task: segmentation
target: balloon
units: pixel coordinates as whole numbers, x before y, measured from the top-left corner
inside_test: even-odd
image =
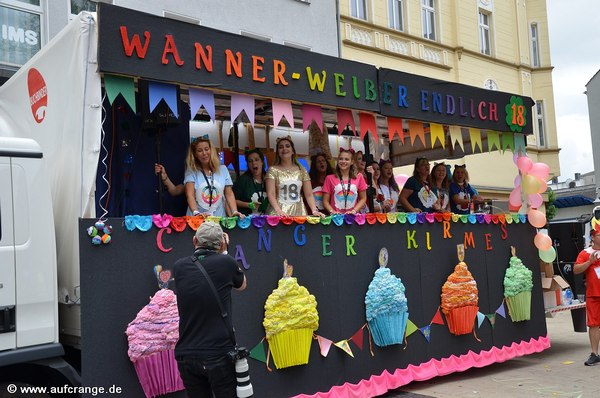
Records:
[[[520,187],[522,180],[521,174],[517,174],[517,175],[514,180],[514,187]]]
[[[550,168],[547,164],[539,162],[540,163],[534,163],[530,168],[527,173],[543,180],[547,180],[549,177]]]
[[[512,191],[509,197],[509,204],[514,207],[518,207],[521,206],[522,202],[521,193],[520,187],[515,187]]]
[[[399,175],[395,176],[395,180],[401,190],[409,176],[402,174]]]
[[[538,232],[535,237],[534,239],[534,243],[537,248],[541,251],[545,251],[550,249],[552,246],[552,239],[547,235],[541,232]]]
[[[555,247],[550,247],[549,249],[544,251],[540,250],[539,251],[539,258],[543,261],[547,263],[552,263],[556,258],[556,252],[554,248]]]
[[[536,177],[532,175],[527,174],[522,177],[522,185],[523,191],[527,194],[534,194],[538,192],[540,185],[540,180]]]
[[[532,208],[530,208],[527,213],[529,223],[533,226],[537,228],[543,228],[546,224],[546,215],[540,211]]]
[[[516,166],[517,162],[517,161],[520,156],[520,153],[518,152],[514,152],[513,155],[513,161]]]
[[[526,173],[530,170],[533,165],[533,161],[529,158],[525,156],[517,158],[517,166],[520,171],[524,174]]]
[[[531,206],[531,207],[538,208],[542,205],[543,201],[542,195],[538,193],[534,194],[532,194],[528,195],[528,201]]]
[[[548,188],[547,182],[544,180],[538,180],[540,185],[538,191],[539,194],[546,192]]]

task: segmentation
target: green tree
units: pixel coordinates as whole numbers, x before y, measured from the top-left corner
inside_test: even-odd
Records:
[[[550,188],[549,187],[547,191],[548,195],[548,201],[546,205],[546,216],[548,222],[556,216],[557,209],[555,205],[554,207],[554,203],[556,200],[556,195],[552,189]]]

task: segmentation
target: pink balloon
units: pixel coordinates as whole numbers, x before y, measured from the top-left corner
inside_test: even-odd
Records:
[[[534,194],[532,194],[528,195],[528,201],[531,206],[531,207],[538,208],[542,205],[543,201],[542,195],[538,193]]]
[[[540,211],[532,208],[530,208],[527,213],[528,220],[531,225],[537,228],[543,228],[546,224],[546,215]]]
[[[545,181],[548,180],[549,176],[550,169],[548,165],[540,162],[541,163],[534,163],[531,167],[527,173]]]
[[[522,180],[521,174],[519,174],[515,177],[514,182],[514,187],[520,187]]]
[[[548,188],[547,182],[543,180],[539,180],[539,184],[540,184],[538,191],[539,194],[546,192]]]
[[[517,166],[520,171],[524,174],[529,172],[529,171],[533,165],[533,161],[529,158],[525,156],[517,158]]]
[[[402,174],[399,175],[395,176],[395,180],[401,190],[409,176]]]
[[[534,243],[537,248],[542,251],[544,251],[549,250],[552,246],[552,239],[547,235],[543,233],[539,232],[538,232],[535,237],[534,239]]]
[[[520,207],[522,203],[521,191],[520,187],[516,187],[511,193],[509,197],[509,204],[514,207]]]
[[[513,155],[513,161],[516,166],[517,162],[517,161],[520,156],[520,153],[518,152],[514,152]]]
[[[533,194],[537,193],[540,188],[540,180],[536,177],[532,175],[528,174],[527,174],[522,177],[522,185],[523,191],[527,194]]]

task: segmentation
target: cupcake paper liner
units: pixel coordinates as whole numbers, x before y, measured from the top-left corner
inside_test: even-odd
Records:
[[[409,312],[394,312],[381,314],[368,321],[369,328],[375,344],[380,347],[383,347],[396,344],[402,344],[404,338]]]
[[[468,334],[472,332],[479,307],[477,306],[465,306],[461,307],[455,308],[447,312],[445,310],[444,312],[449,329],[452,334],[457,335]]]
[[[309,356],[313,333],[313,330],[304,328],[306,329],[297,329],[289,330],[273,335],[268,339],[270,351],[271,351],[276,368],[279,369],[299,365],[303,365],[308,363]]]
[[[133,364],[146,398],[151,398],[173,392],[182,390],[185,388],[182,381],[174,355],[174,350],[162,351],[138,360]]]
[[[530,290],[525,292],[521,292],[514,296],[505,298],[509,309],[509,314],[513,322],[518,322],[532,319],[531,318],[531,294]]]

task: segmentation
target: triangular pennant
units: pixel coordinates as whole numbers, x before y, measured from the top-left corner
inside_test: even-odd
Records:
[[[506,318],[506,315],[504,306],[504,302],[503,301],[495,312],[497,314],[504,318]]]
[[[485,315],[483,313],[479,312],[477,312],[478,328],[480,328],[482,323],[485,319]]]
[[[423,145],[425,146],[424,130],[423,123],[418,121],[414,121],[410,120],[408,123],[409,135],[411,139],[411,145],[415,146],[414,145],[416,140],[416,137],[419,137]]]
[[[360,137],[362,139],[367,132],[371,132],[372,135],[375,140],[378,141],[377,127],[374,115],[369,113],[359,112]]]
[[[517,152],[524,156],[526,155],[526,147],[525,136],[524,134],[516,133],[518,134],[514,134],[514,152],[517,153]]]
[[[313,120],[315,121],[320,131],[322,128],[323,123],[322,118],[322,111],[320,106],[313,105],[307,104],[303,104],[302,106],[303,126],[303,130],[308,130]]]
[[[495,145],[497,151],[501,149],[500,144],[500,138],[499,133],[492,131],[488,131],[487,134],[488,148],[488,152],[492,152]]]
[[[445,138],[444,129],[442,125],[431,123],[430,126],[430,131],[431,143],[432,149],[434,146],[436,141],[440,142],[443,148],[445,148]]]
[[[435,315],[434,316],[430,323],[433,324],[437,324],[444,325],[444,322],[442,318],[440,310],[438,308]]]
[[[317,335],[317,339],[319,344],[320,350],[320,352],[323,357],[327,357],[328,354],[333,341],[330,340],[321,336]]]
[[[211,118],[211,120],[215,121],[215,109],[214,94],[212,91],[190,87],[189,90],[190,108],[192,120],[196,114],[197,114],[201,107],[204,107],[205,111]]]
[[[449,126],[451,141],[451,148],[454,148],[456,143],[458,143],[461,149],[464,151],[463,141],[462,136],[462,130],[460,127],[456,126]]]
[[[471,144],[472,153],[475,153],[476,149],[475,149],[478,145],[479,149],[479,152],[483,152],[482,151],[481,130],[473,128],[469,128],[469,133]]]
[[[487,314],[486,316],[489,320],[492,327],[496,326],[495,325],[495,320],[496,318],[495,313],[493,314]]]
[[[388,129],[389,141],[391,142],[394,138],[394,134],[397,133],[402,144],[404,145],[404,141],[405,137],[404,135],[402,119],[398,118],[389,117],[387,118],[388,124]]]
[[[509,148],[510,148],[513,153],[514,151],[514,133],[504,132],[502,134],[502,150],[504,151]]]
[[[121,94],[135,114],[136,113],[135,86],[133,78],[104,74],[104,80],[107,96],[111,105],[116,97]]]
[[[154,110],[161,100],[164,99],[167,105],[176,117],[179,117],[178,109],[177,86],[172,84],[163,83],[159,82],[149,81],[148,86],[149,108],[150,112],[154,111]]]
[[[408,318],[405,335],[407,337],[409,336],[418,330],[417,326],[409,319]]]
[[[265,353],[264,344],[264,340],[263,340],[253,348],[250,350],[249,357],[261,362],[265,363],[267,362]]]
[[[348,343],[348,340],[343,340],[333,344],[344,351],[349,355],[354,358],[354,356],[350,347]]]
[[[352,111],[345,109],[337,109],[337,117],[338,131],[338,135],[341,135],[344,130],[348,127],[355,133],[356,127]]]
[[[428,342],[430,342],[430,337],[431,325],[428,325],[420,328],[419,329]]]
[[[363,347],[363,339],[364,335],[363,331],[364,327],[362,327],[349,339],[354,342],[361,351]]]
[[[278,127],[281,122],[283,116],[285,116],[287,122],[290,127],[294,128],[294,121],[292,105],[290,101],[280,100],[276,99],[272,99],[272,105],[273,119],[274,127]]]
[[[241,94],[231,94],[231,120],[234,121],[244,110],[249,120],[251,125],[254,126],[255,112],[255,99],[253,96]]]

